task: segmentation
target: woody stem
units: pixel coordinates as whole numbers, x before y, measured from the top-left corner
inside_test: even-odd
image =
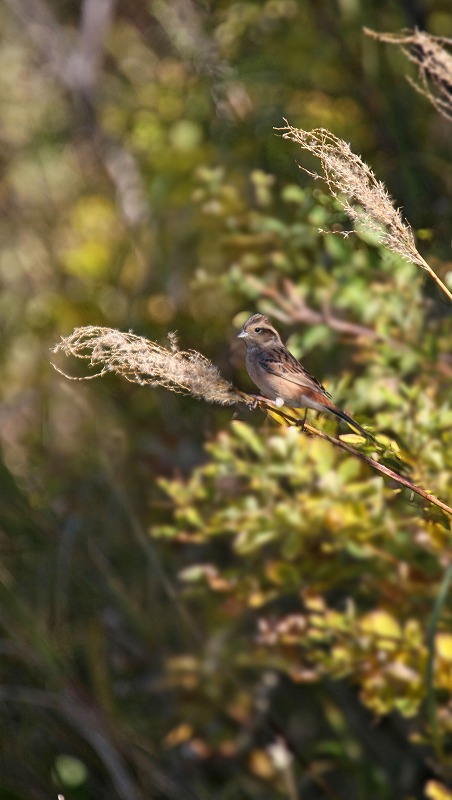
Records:
[[[434,495],[428,492],[388,467],[360,452],[351,446],[337,439],[305,422],[302,427],[300,420],[294,417],[288,413],[274,406],[271,402],[259,397],[255,406],[266,412],[270,408],[272,413],[280,416],[282,420],[289,424],[299,428],[328,441],[333,445],[354,456],[370,466],[370,467],[407,488],[432,504],[442,509],[443,511],[452,516],[452,508]]]

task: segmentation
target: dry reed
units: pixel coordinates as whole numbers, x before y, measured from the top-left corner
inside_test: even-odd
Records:
[[[178,393],[188,393],[207,402],[223,405],[232,405],[239,402],[244,402],[244,396],[221,376],[217,368],[206,357],[194,350],[179,350],[175,334],[168,334],[170,347],[166,348],[157,343],[131,333],[124,333],[115,329],[90,326],[75,329],[69,336],[65,337],[54,347],[53,352],[61,351],[68,355],[89,361],[90,366],[100,368],[96,374],[82,377],[69,376],[54,365],[57,370],[66,377],[74,380],[84,380],[101,376],[112,372],[140,385],[160,386]]]
[[[418,68],[419,84],[407,75],[407,79],[416,90],[428,99],[440,114],[452,122],[452,55],[445,47],[452,48],[452,40],[442,37],[435,36],[420,30],[409,30],[398,34],[380,33],[364,28],[365,34],[382,42],[397,45],[407,58]]]
[[[421,255],[417,249],[413,232],[408,222],[403,219],[400,210],[396,208],[383,182],[378,180],[369,166],[356,154],[351,150],[350,145],[326,129],[320,128],[308,131],[291,126],[286,122],[286,127],[276,129],[282,132],[282,137],[293,141],[320,159],[323,171],[323,177],[331,194],[336,198],[352,221],[377,235],[379,241],[395,253],[425,270],[452,302],[452,293]],[[314,173],[304,170],[316,179],[321,177],[318,173]]]

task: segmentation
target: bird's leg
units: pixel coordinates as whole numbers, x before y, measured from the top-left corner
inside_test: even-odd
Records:
[[[301,425],[301,429],[304,433],[305,427],[305,425],[307,417],[308,408],[306,406],[303,419]]]
[[[264,403],[268,403],[268,399],[262,396],[258,395],[254,395],[247,404],[247,405],[250,410],[254,410],[258,407],[259,403],[263,401]]]

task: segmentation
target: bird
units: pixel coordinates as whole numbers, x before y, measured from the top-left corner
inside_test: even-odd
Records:
[[[354,420],[332,402],[331,396],[320,382],[312,376],[285,346],[278,332],[264,314],[253,314],[245,323],[237,337],[244,339],[246,346],[246,365],[249,376],[265,397],[277,407],[288,406],[292,408],[305,408],[305,413],[302,426],[304,426],[308,409],[329,413],[344,421],[353,429],[374,442],[374,437],[366,431]]]

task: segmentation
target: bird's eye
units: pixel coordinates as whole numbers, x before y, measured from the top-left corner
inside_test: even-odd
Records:
[[[262,332],[262,328],[261,327],[257,327],[254,329],[256,333],[260,333]]]

